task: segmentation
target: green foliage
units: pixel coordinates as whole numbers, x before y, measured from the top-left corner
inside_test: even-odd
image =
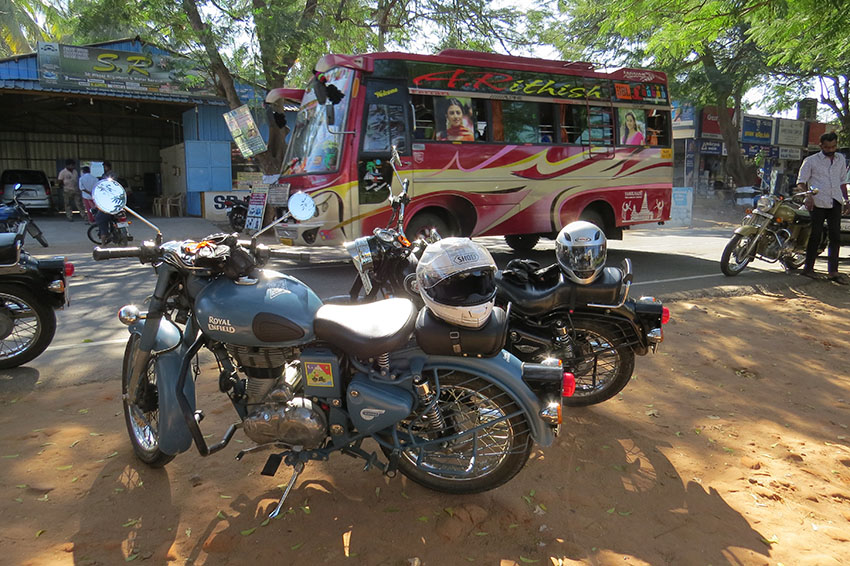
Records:
[[[34,50],[38,41],[55,41],[67,36],[70,28],[68,18],[62,9],[42,0],[0,0],[0,57],[29,53]]]

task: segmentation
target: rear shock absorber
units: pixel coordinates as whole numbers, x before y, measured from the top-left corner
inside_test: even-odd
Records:
[[[424,413],[423,418],[427,423],[430,430],[435,431],[443,430],[446,426],[445,420],[435,400],[436,396],[428,381],[420,376],[418,379],[414,380],[414,386],[420,403],[425,407],[429,407],[427,411]]]

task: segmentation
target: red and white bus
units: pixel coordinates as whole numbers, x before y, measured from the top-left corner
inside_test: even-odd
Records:
[[[599,224],[610,238],[622,238],[622,230],[639,223],[662,222],[670,218],[673,164],[670,107],[666,74],[651,70],[624,68],[608,73],[595,70],[591,64],[538,59],[447,49],[436,55],[381,53],[358,55],[325,55],[316,66],[317,75],[304,91],[279,184],[285,189],[311,193],[318,207],[318,215],[310,221],[278,226],[282,243],[328,245],[354,239],[386,225],[391,215],[386,196],[400,189],[388,163],[393,144],[402,156],[401,175],[409,179],[411,201],[406,210],[406,232],[410,238],[426,227],[436,227],[441,235],[485,236],[502,234],[513,249],[531,249],[540,237],[554,237],[563,225],[579,218]],[[335,86],[343,96],[337,103],[320,104],[316,95],[316,80]]]

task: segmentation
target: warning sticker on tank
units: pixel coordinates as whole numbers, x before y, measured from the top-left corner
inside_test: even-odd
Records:
[[[304,366],[306,377],[306,386],[321,387],[334,387],[334,377],[332,371],[332,365],[328,363],[304,362]]]

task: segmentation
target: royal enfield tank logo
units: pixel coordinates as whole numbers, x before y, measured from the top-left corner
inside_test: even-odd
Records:
[[[229,319],[217,318],[218,317],[209,316],[208,321],[208,326],[210,331],[218,331],[232,334],[236,333],[236,329],[231,323]]]
[[[365,408],[360,411],[360,415],[362,419],[366,421],[370,421],[382,415],[386,412],[385,410],[370,408]]]
[[[459,264],[463,264],[473,262],[479,260],[479,256],[477,252],[470,252],[468,253],[460,254],[454,257],[454,263]]]

